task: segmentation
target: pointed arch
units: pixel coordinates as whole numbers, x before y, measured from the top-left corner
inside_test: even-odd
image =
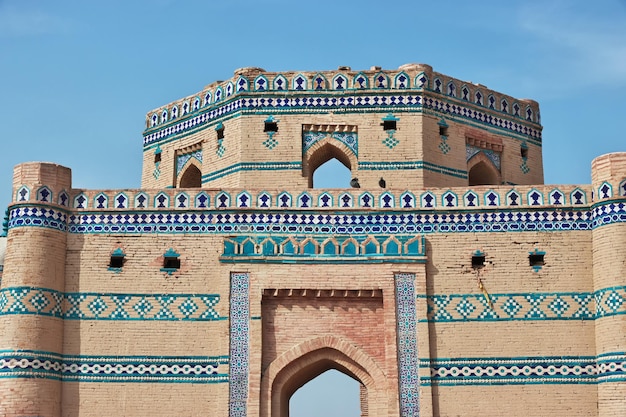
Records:
[[[199,162],[191,157],[182,172],[179,176],[178,188],[201,188],[202,182],[202,176],[201,167]]]
[[[260,417],[276,416],[283,417],[289,417],[289,400],[295,391],[314,378],[331,369],[335,369],[353,378],[363,385],[367,393],[366,405],[370,416],[388,415],[386,376],[370,356],[355,345],[335,336],[326,335],[300,343],[278,357],[264,370],[261,382],[261,404]]]
[[[482,152],[479,152],[468,161],[468,177],[470,186],[479,185],[497,185],[501,184],[501,173],[489,158]]]
[[[357,155],[344,143],[336,139],[331,135],[326,135],[326,137],[317,141],[306,150],[303,159],[303,176],[308,177],[308,186],[313,188],[313,174],[320,166],[334,158],[339,161],[354,174],[358,166]]]

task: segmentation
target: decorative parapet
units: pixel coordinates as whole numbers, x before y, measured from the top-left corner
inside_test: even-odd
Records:
[[[353,71],[347,67],[342,67],[336,71],[274,73],[258,68],[237,70],[232,79],[210,85],[200,92],[154,110],[147,114],[144,146],[157,142],[169,136],[196,129],[201,126],[216,123],[228,114],[245,110],[259,111],[266,109],[272,113],[305,109],[311,110],[339,108],[343,111],[362,111],[366,108],[390,108],[415,107],[429,109],[463,118],[467,118],[526,136],[541,143],[541,130],[538,104],[532,100],[516,99],[488,89],[484,86],[459,80],[433,71],[427,64],[409,64],[394,70],[385,70],[375,67],[367,71]],[[287,91],[291,97],[284,96]]]
[[[12,203],[34,203],[47,206],[56,206],[66,211],[150,210],[155,209],[176,210],[201,209],[250,209],[291,208],[308,210],[313,209],[418,209],[440,210],[459,209],[469,210],[503,208],[516,209],[522,207],[588,207],[593,203],[602,203],[611,199],[621,200],[624,195],[608,197],[592,192],[591,186],[562,185],[506,186],[481,186],[466,188],[415,189],[411,190],[395,189],[313,189],[283,190],[227,189],[192,188],[184,189],[179,188],[120,190],[69,190],[69,206],[37,199],[35,195],[25,196],[16,195]],[[393,163],[387,163],[386,167],[375,165],[371,169],[394,169]]]

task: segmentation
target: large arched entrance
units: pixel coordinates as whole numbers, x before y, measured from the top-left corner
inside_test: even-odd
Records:
[[[335,369],[353,378],[362,384],[363,390],[361,403],[362,415],[367,416],[387,416],[387,397],[385,387],[385,377],[381,370],[367,354],[353,345],[333,336],[324,336],[301,343],[274,360],[268,367],[263,375],[261,385],[261,417],[289,417],[289,401],[295,391],[311,380],[330,369]]]

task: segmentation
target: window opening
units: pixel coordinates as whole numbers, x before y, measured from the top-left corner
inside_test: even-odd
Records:
[[[181,265],[180,260],[180,255],[171,248],[165,252],[163,262],[163,268],[160,270],[169,274],[170,275],[179,269]]]
[[[109,270],[117,272],[120,272],[124,264],[125,260],[125,254],[121,248],[117,248],[111,253],[110,260],[108,267]]]
[[[529,252],[529,264],[533,269],[536,272],[542,268],[545,264],[544,255],[545,257],[545,253],[546,252],[535,249],[533,252]]]
[[[278,130],[278,126],[277,122],[273,121],[268,121],[267,119],[264,123],[264,128],[263,132],[277,132]]]
[[[383,130],[387,131],[388,130],[397,130],[397,122],[394,120],[384,120],[382,124],[383,128]]]
[[[472,268],[477,269],[481,268],[485,266],[485,254],[479,250],[477,250],[472,256]]]
[[[161,159],[162,151],[159,145],[156,146],[154,153],[154,162],[156,163],[161,162]]]
[[[528,156],[528,147],[523,145],[522,145],[520,149],[520,153],[522,158],[527,158]]]

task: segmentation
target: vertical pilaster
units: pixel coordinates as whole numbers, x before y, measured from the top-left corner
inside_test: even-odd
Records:
[[[415,274],[409,273],[396,273],[395,279],[396,316],[399,376],[400,410],[401,417],[418,417],[420,413],[419,398],[419,386],[417,341],[415,279]]]
[[[250,309],[249,294],[250,282],[248,273],[231,273],[230,304],[230,360],[229,364],[230,370],[229,385],[229,417],[247,417],[247,409],[249,374],[249,331]]]

